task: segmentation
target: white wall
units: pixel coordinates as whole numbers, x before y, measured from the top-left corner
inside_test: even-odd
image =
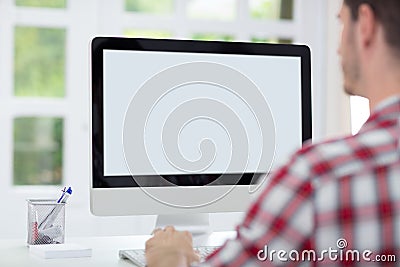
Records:
[[[350,129],[351,125],[350,114],[350,97],[344,93],[343,86],[343,80],[340,59],[337,53],[338,47],[340,40],[340,32],[341,28],[339,20],[337,17],[342,4],[342,0],[335,0],[333,1],[325,1],[329,2],[327,8],[327,24],[326,55],[326,73],[327,77],[326,84],[326,122],[327,120],[325,136],[328,137],[351,133]]]

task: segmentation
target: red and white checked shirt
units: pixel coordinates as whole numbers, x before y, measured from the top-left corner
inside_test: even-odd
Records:
[[[370,266],[400,266],[400,97],[392,97],[382,102],[373,112],[358,134],[313,145],[307,145],[293,155],[289,162],[275,173],[259,197],[250,207],[243,222],[237,227],[237,238],[228,242],[208,259],[202,266]],[[263,261],[258,259],[257,254],[262,250],[266,251],[267,244],[269,254],[272,250],[278,251],[283,250],[286,254],[280,254],[282,261],[278,257],[277,253]],[[351,251],[345,254],[348,250],[359,250],[360,259],[358,263],[356,254],[352,255]],[[392,254],[397,262],[379,262],[376,260],[393,260]],[[316,259],[312,255],[310,250],[315,251]],[[332,257],[326,252],[331,248]]]

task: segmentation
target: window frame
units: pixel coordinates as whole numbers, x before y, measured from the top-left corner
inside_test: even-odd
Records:
[[[211,33],[227,35],[231,34],[239,41],[249,41],[252,37],[267,38],[286,38],[300,44],[307,43],[313,47],[312,65],[324,66],[325,40],[325,24],[321,24],[327,11],[326,1],[312,0],[293,1],[293,20],[270,20],[250,19],[248,1],[236,0],[236,19],[232,21],[215,21],[193,20],[185,15],[187,0],[175,0],[173,16],[161,16],[124,11],[125,5],[124,0],[67,0],[66,8],[17,7],[14,0],[0,0],[0,98],[0,123],[2,130],[0,141],[0,160],[3,164],[0,170],[0,203],[13,202],[22,204],[26,198],[40,198],[57,197],[61,187],[70,185],[74,187],[74,196],[68,209],[70,218],[86,220],[85,228],[70,228],[69,233],[101,233],[101,218],[93,218],[89,213],[90,154],[89,111],[89,81],[90,77],[89,46],[91,39],[96,36],[122,36],[125,30],[132,25],[141,30],[166,30],[171,32],[173,38],[188,39],[195,33]],[[14,29],[15,25],[24,26],[66,28],[65,94],[64,98],[32,97],[16,97],[13,90],[14,76]],[[60,117],[64,119],[63,168],[63,185],[59,186],[13,186],[13,119],[18,116],[33,116]],[[319,69],[313,69],[313,110],[322,110],[314,113],[313,121],[318,125],[324,121],[325,93],[318,88],[324,88],[325,78],[323,74],[326,69],[323,67]],[[15,226],[10,230],[6,226],[3,237],[25,235],[19,230],[26,226],[25,211],[21,206],[16,210],[8,209],[7,217],[15,215]],[[120,227],[115,226],[113,234],[124,233],[139,233],[149,225],[148,220],[133,230],[132,225],[122,226],[127,219],[113,217],[113,224],[121,223]],[[314,131],[313,136],[324,136],[324,127],[313,127]],[[312,10],[316,16],[308,16],[307,10]]]

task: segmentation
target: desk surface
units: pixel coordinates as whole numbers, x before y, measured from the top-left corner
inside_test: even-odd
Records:
[[[78,238],[70,238],[65,241],[68,243],[75,243],[92,248],[92,257],[88,258],[58,259],[43,259],[29,253],[29,249],[26,244],[26,240],[14,239],[6,239],[0,240],[0,266],[5,267],[40,267],[55,266],[60,267],[83,266],[87,267],[94,266],[98,267],[107,266],[107,267],[120,266],[133,267],[133,265],[127,261],[119,259],[118,252],[122,249],[144,248],[145,241],[151,236],[147,235],[141,235],[139,236],[98,237]],[[194,238],[194,246],[207,245],[222,245],[227,239],[235,237],[235,232],[217,232],[207,236],[199,236]]]

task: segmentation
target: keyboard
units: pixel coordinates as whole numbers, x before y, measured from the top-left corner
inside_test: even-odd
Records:
[[[136,249],[132,250],[120,250],[119,253],[119,257],[122,259],[126,259],[130,261],[135,265],[139,267],[145,267],[146,265],[145,254],[145,250],[143,249]],[[205,260],[205,258],[217,249],[220,247],[218,246],[198,246],[200,247],[195,247],[195,250],[199,253],[201,261],[201,262]]]

